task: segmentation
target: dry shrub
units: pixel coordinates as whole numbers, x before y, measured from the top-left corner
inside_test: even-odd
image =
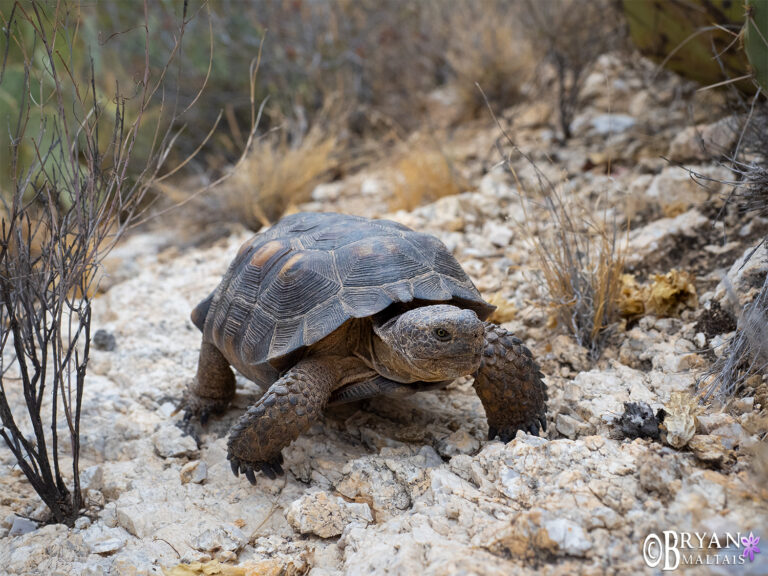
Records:
[[[725,348],[708,372],[697,383],[706,391],[705,398],[713,396],[723,400],[740,392],[749,391],[753,393],[768,372],[768,275],[766,275],[763,285],[755,300],[745,307],[739,319],[736,331],[726,344]],[[735,295],[731,295],[732,300],[738,301]]]
[[[625,46],[628,34],[622,12],[616,2],[609,0],[524,0],[519,11],[522,27],[534,53],[539,55],[554,69],[560,128],[564,141],[571,137],[571,123],[580,103],[579,96],[580,90],[593,65],[601,55]]]
[[[453,81],[458,94],[463,117],[476,117],[484,110],[485,104],[474,83],[479,84],[492,104],[497,107],[504,108],[518,103],[523,97],[522,89],[533,74],[536,63],[529,43],[523,40],[517,5],[503,0],[491,0],[483,2],[466,1],[453,3],[453,10],[444,11],[448,18],[445,26],[451,31],[447,51],[446,59],[455,77]]]
[[[410,211],[423,204],[433,202],[443,197],[458,194],[468,189],[469,184],[458,172],[449,156],[433,143],[417,138],[412,144],[408,145],[400,155],[394,166],[393,197],[390,203],[390,209],[395,210],[401,209]]]
[[[545,200],[548,213],[554,225],[544,232],[535,232],[526,226],[529,239],[533,245],[547,292],[548,303],[553,312],[553,317],[571,333],[579,344],[587,349],[594,360],[600,355],[606,339],[608,327],[619,318],[619,304],[624,258],[623,250],[617,241],[617,224],[605,221],[599,222],[587,211],[571,203],[567,203],[555,189]]]

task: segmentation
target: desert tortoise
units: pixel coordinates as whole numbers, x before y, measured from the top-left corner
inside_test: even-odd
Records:
[[[225,409],[235,393],[235,378],[230,365],[252,380],[269,388],[232,427],[228,442],[228,458],[236,476],[242,471],[253,484],[257,470],[272,478],[283,472],[281,451],[316,420],[325,406],[383,395],[397,396],[446,385],[459,376],[474,375],[474,386],[486,411],[490,439],[510,440],[519,428],[534,434],[545,426],[546,389],[537,365],[522,342],[497,325],[485,321],[495,308],[481,299],[481,295],[456,260],[439,240],[394,222],[330,213],[291,214],[243,245],[216,290],[195,308],[190,318],[203,334],[197,374],[184,395],[185,421],[197,415],[204,423],[210,413]]]

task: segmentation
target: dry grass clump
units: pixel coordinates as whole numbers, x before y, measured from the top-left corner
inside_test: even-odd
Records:
[[[492,104],[497,107],[503,108],[516,104],[523,98],[523,87],[532,76],[536,63],[530,44],[525,41],[520,25],[519,6],[504,0],[490,0],[482,2],[454,2],[452,10],[443,11],[447,16],[446,28],[452,32],[449,37],[446,59],[454,75],[453,83],[458,93],[462,117],[477,117],[485,108],[485,103],[475,84],[479,84]]]
[[[409,211],[423,204],[433,202],[440,198],[461,193],[469,188],[468,182],[459,174],[450,158],[438,147],[420,138],[407,147],[393,167],[393,197],[390,203],[390,209],[395,210],[403,209]]]
[[[254,231],[277,220],[290,208],[308,200],[315,186],[328,180],[340,165],[340,143],[337,137],[315,126],[297,145],[290,145],[284,133],[275,134],[256,142],[246,156],[235,166],[231,175],[219,188],[214,190],[217,206],[222,216],[238,221]]]
[[[619,303],[622,285],[621,281],[624,264],[624,252],[617,240],[618,230],[616,222],[598,221],[589,213],[574,202],[567,202],[553,186],[550,194],[545,199],[547,213],[553,225],[545,232],[526,229],[536,254],[547,294],[546,299],[553,312],[553,318],[567,329],[581,346],[585,347],[593,359],[598,358],[606,341],[609,326],[619,318]]]
[[[617,3],[610,0],[568,0],[548,1],[526,0],[520,5],[519,13],[522,26],[533,53],[538,54],[555,70],[554,86],[557,96],[560,129],[564,140],[571,138],[571,124],[579,105],[579,92],[593,65],[601,55],[624,46],[627,38],[627,31],[622,12]]]
[[[699,381],[699,386],[705,388],[705,399],[714,396],[723,400],[746,388],[751,389],[757,388],[764,376],[768,371],[768,275],[767,274],[762,288],[753,302],[746,306],[739,320],[736,332],[727,343],[725,348],[711,368]]]

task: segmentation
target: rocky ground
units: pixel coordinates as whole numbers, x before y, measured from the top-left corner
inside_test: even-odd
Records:
[[[729,172],[717,162],[718,151],[731,146],[738,135],[718,108],[717,97],[670,77],[647,86],[641,70],[628,70],[606,57],[583,89],[588,103],[574,123],[576,136],[565,148],[556,144],[543,107],[514,109],[513,138],[554,182],[566,187],[575,198],[613,214],[631,214],[626,266],[640,284],[675,268],[693,275],[688,295],[670,318],[647,314],[617,326],[601,358],[593,362],[541,305],[543,290],[534,273],[537,264],[530,237],[553,226],[540,202],[521,203],[520,186],[535,192],[536,174],[527,160],[512,157],[519,184],[498,164],[497,129],[488,122],[455,131],[446,144],[460,159],[474,190],[406,212],[389,213],[387,169],[372,169],[318,189],[307,210],[336,210],[391,218],[438,236],[454,253],[484,294],[503,306],[505,326],[525,340],[541,364],[549,390],[548,431],[542,438],[521,433],[511,442],[488,441],[484,413],[468,379],[400,401],[376,400],[335,409],[284,451],[286,475],[273,481],[259,476],[257,487],[232,475],[226,460],[226,430],[261,390],[240,376],[234,407],[206,427],[199,443],[179,430],[175,405],[196,368],[200,334],[188,318],[191,308],[213,289],[248,233],[236,229],[208,246],[180,245],[178,232],[155,226],[130,238],[112,254],[106,292],[96,300],[94,326],[105,331],[91,357],[83,406],[83,486],[89,510],[72,529],[62,525],[38,526],[22,517],[42,517],[43,509],[4,446],[0,450],[0,572],[7,574],[339,574],[620,574],[652,572],[643,561],[643,543],[648,534],[670,530],[713,533],[737,532],[768,537],[768,492],[765,442],[768,381],[759,379],[730,402],[694,404],[696,380],[718,355],[736,323],[724,276],[743,303],[753,297],[768,272],[768,251],[764,246],[742,267],[745,256],[768,231],[768,221],[727,208],[717,220],[727,188],[713,181],[699,187],[687,172],[660,155],[710,177],[729,178]],[[624,402],[644,402],[654,411],[667,407],[667,438],[628,438]],[[768,574],[768,553],[744,565],[692,567],[697,573]],[[740,552],[719,550],[720,559]]]

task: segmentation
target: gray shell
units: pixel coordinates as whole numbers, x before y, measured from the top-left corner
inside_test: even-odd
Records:
[[[445,302],[474,310],[482,320],[486,319],[495,308],[485,302],[465,272],[443,244],[433,236],[416,232],[395,222],[330,213],[300,213],[285,217],[268,230],[255,236],[242,246],[217,289],[194,309],[191,320],[226,357],[253,366],[266,363],[318,342],[352,318],[370,317],[397,302],[406,303],[414,301]]]

